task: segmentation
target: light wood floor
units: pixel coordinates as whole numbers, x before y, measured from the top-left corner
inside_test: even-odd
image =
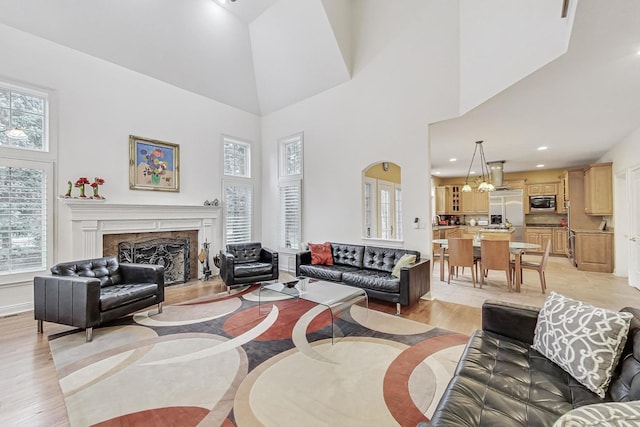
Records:
[[[0,390],[0,426],[68,426],[66,410],[49,349],[47,335],[68,330],[68,327],[45,322],[45,335],[37,334],[32,312],[0,318],[0,365],[2,369],[2,380]],[[469,271],[453,279],[450,285],[439,280],[439,263],[435,261],[432,283],[432,300],[422,300],[412,307],[403,309],[402,316],[414,320],[468,335],[481,325],[481,304],[486,299],[496,299],[538,306],[542,305],[546,296],[541,294],[537,274],[525,270],[523,290],[520,294],[508,293],[503,273],[490,272],[487,284],[483,289],[473,288]],[[551,258],[547,271],[548,289],[603,307],[618,309],[624,306],[640,306],[640,291],[627,286],[627,279],[608,274],[579,272],[569,264],[565,258]],[[222,282],[218,279],[205,282],[193,282],[189,284],[168,287],[166,291],[166,305],[218,293],[224,291]],[[389,313],[395,313],[395,304],[370,300],[370,308]]]

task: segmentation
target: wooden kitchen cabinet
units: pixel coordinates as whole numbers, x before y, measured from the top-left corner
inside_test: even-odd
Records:
[[[526,251],[529,253],[543,253],[545,249],[548,240],[551,240],[553,245],[553,229],[544,227],[536,227],[534,228],[526,228],[524,233],[525,237],[525,242],[530,243],[536,244],[540,245],[540,249],[532,249]]]
[[[461,192],[461,214],[473,214],[488,213],[489,209],[489,201],[487,192],[481,192],[474,188],[471,192]]]
[[[575,257],[578,270],[609,273],[613,272],[613,233],[588,230],[586,231],[575,230],[576,241],[575,246]]]
[[[525,189],[525,180],[506,180],[502,183],[510,189]]]
[[[567,198],[565,196],[565,178],[563,177],[559,183],[557,187],[558,191],[556,198],[556,210],[558,214],[566,214],[567,212],[565,200],[566,202]]]
[[[527,190],[527,196],[553,195],[557,195],[558,191],[558,183],[542,183],[538,184],[530,184],[526,186]]]
[[[440,186],[436,187],[436,214],[441,215],[457,215],[461,214],[461,185],[447,185],[445,186]]]
[[[565,228],[558,228],[553,230],[552,253],[555,254],[564,255],[566,254],[568,233]]]
[[[570,184],[569,186],[570,178],[569,171],[565,170],[563,174],[563,177],[561,183],[563,187],[563,194],[565,202],[570,200]]]
[[[458,227],[453,227],[449,226],[447,227],[433,229],[432,239],[447,239],[451,237],[462,237],[462,230]],[[433,253],[435,254],[439,253],[440,248],[440,244],[433,243]]]
[[[446,214],[447,198],[447,187],[443,186],[437,186],[436,189],[436,198],[435,202],[436,206],[436,215],[442,215]]]
[[[596,215],[600,216],[607,215],[613,215],[612,174],[612,163],[601,163],[589,165],[585,168],[584,175],[584,195],[585,213],[589,215]]]

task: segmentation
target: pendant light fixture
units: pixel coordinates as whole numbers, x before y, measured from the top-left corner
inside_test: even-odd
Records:
[[[489,172],[488,166],[487,166],[483,148],[483,140],[474,142],[476,144],[464,185],[461,191],[464,192],[471,192],[472,189],[468,182],[471,171],[475,157],[479,149],[480,153],[481,169],[481,181],[478,187],[478,191],[483,192],[495,191],[495,187],[488,181],[490,177]],[[486,179],[485,176],[485,170],[486,172]]]

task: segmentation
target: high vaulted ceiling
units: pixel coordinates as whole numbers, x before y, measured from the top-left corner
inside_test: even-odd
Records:
[[[349,79],[348,56],[343,56],[343,50],[349,47],[347,30],[350,2],[339,0],[239,0],[222,4],[217,0],[159,0],[147,1],[111,0],[0,0],[0,22],[147,75],[210,98],[255,114],[266,114],[320,92]]]
[[[28,32],[237,108],[260,115],[268,114],[352,79],[352,58],[367,56],[351,42],[358,37],[358,15],[384,0],[237,0],[223,5],[217,0],[0,0],[0,23]],[[536,164],[545,164],[545,168],[558,168],[583,164],[596,160],[640,124],[640,0],[572,0],[572,8],[578,2],[568,52],[504,90],[462,116],[431,125],[429,130],[432,170],[444,176],[466,176],[475,141],[484,140],[487,160],[505,160],[505,172],[535,169]],[[402,23],[390,16],[380,31],[401,31]],[[421,0],[394,0],[407,9],[420,7]],[[491,0],[491,4],[514,8],[514,0]],[[557,1],[558,17],[563,0],[543,0],[554,5]],[[478,0],[458,0],[461,8]],[[550,147],[545,151],[536,151],[542,145]],[[521,7],[534,7],[532,2]]]

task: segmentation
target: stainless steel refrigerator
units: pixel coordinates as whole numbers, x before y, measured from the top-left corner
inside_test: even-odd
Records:
[[[504,190],[491,192],[489,196],[489,214],[491,224],[503,224],[509,221],[515,229],[512,237],[512,241],[524,241],[524,219],[523,196],[523,190]]]

